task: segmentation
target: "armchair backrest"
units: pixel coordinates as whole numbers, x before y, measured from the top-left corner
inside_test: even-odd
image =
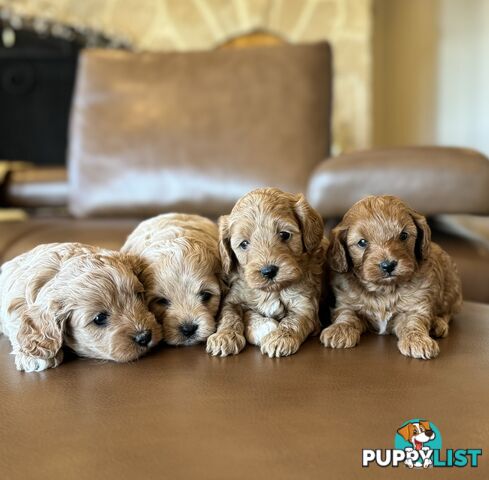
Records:
[[[294,192],[305,192],[311,171],[329,153],[330,137],[331,86],[331,52],[327,43],[305,45],[284,45],[185,53],[135,53],[106,50],[88,50],[81,53],[71,117],[69,153],[70,211],[77,216],[134,215],[140,216],[175,210],[216,216],[229,210],[239,197],[253,188],[268,185]]]

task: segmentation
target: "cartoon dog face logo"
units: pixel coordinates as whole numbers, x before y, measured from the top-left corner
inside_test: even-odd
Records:
[[[412,445],[412,448],[406,448],[406,450],[428,451],[432,450],[428,446],[424,446],[424,444],[434,439],[436,435],[429,422],[422,420],[415,422],[411,422],[398,429],[397,433],[401,435],[404,439]],[[421,462],[413,463],[412,459],[407,459],[405,463],[409,468],[418,467],[422,467],[426,468],[432,464],[432,460],[430,458],[426,458]]]

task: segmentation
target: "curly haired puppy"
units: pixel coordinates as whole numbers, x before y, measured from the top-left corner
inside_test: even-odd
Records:
[[[163,338],[169,345],[191,345],[204,341],[216,328],[216,316],[220,305],[221,289],[221,265],[218,244],[218,229],[216,224],[208,219],[200,216],[171,213],[158,216],[144,221],[131,233],[121,251],[137,255],[146,264],[141,274],[149,307],[163,327]]]
[[[354,347],[365,330],[370,329],[380,334],[394,333],[398,338],[398,348],[403,355],[425,359],[435,358],[439,352],[439,345],[429,336],[443,337],[447,335],[451,316],[459,311],[462,301],[460,280],[455,265],[448,255],[436,244],[431,242],[431,233],[425,218],[410,208],[398,198],[391,196],[370,196],[356,203],[346,214],[341,222],[332,232],[328,256],[332,276],[331,281],[336,300],[336,306],[332,314],[333,324],[322,331],[320,339],[325,346],[336,348]]]
[[[146,352],[161,340],[161,328],[145,305],[142,286],[137,277],[137,264],[127,256],[120,253],[74,243],[41,245],[17,257],[3,265],[0,277],[0,328],[10,339],[17,369],[28,372],[39,371],[58,366],[63,360],[63,345],[69,346],[77,355],[93,358],[121,362],[134,360]]]
[[[220,234],[220,249],[223,268],[231,289],[224,300],[217,331],[207,340],[207,350],[210,354],[223,356],[240,353],[245,344],[245,336],[250,343],[260,346],[263,353],[271,357],[287,356],[295,353],[308,335],[319,330],[318,307],[321,290],[322,265],[325,259],[327,241],[323,236],[323,223],[321,218],[311,207],[302,195],[292,195],[273,188],[253,190],[238,201],[229,215],[219,218]]]

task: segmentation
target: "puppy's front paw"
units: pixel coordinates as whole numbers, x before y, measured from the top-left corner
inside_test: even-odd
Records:
[[[431,332],[434,337],[439,338],[445,338],[448,334],[449,330],[449,326],[448,319],[444,317],[435,317],[432,327]]]
[[[409,333],[404,335],[399,339],[398,344],[399,351],[406,356],[422,359],[431,359],[437,357],[439,353],[439,348],[438,343],[426,334],[414,333]]]
[[[353,326],[346,323],[335,323],[324,329],[320,336],[320,340],[325,347],[338,348],[350,348],[354,347],[359,343],[361,334],[359,330]]]
[[[289,356],[297,352],[302,342],[297,338],[295,333],[293,332],[276,329],[264,337],[261,344],[261,352],[269,356],[270,358],[275,357]]]
[[[56,357],[48,359],[42,359],[29,356],[22,353],[17,353],[15,356],[15,362],[17,370],[24,371],[28,373],[35,372],[40,372],[50,368],[55,368],[62,362],[63,358],[63,352],[61,351],[57,353]]]
[[[225,356],[233,354],[237,354],[244,348],[246,341],[244,336],[236,332],[229,330],[226,330],[214,333],[207,338],[206,351],[213,356]]]

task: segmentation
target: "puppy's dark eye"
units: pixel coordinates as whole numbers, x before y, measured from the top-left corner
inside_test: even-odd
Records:
[[[170,302],[167,298],[161,297],[157,299],[155,301],[158,305],[165,306],[169,305],[170,303]]]
[[[92,321],[95,325],[100,326],[106,326],[108,322],[108,318],[109,316],[107,312],[100,312],[94,317]]]
[[[368,244],[368,241],[364,239],[360,239],[357,243],[357,245],[361,248],[366,248]]]
[[[407,232],[404,231],[400,233],[399,238],[402,241],[406,241],[408,239],[409,235]]]
[[[291,238],[291,234],[289,232],[285,231],[281,231],[280,233],[279,231],[279,235],[282,241],[286,241],[290,239]]]
[[[239,244],[239,248],[243,249],[241,250],[245,250],[247,249],[249,245],[249,241],[245,240],[243,241]]]
[[[207,291],[203,291],[199,293],[199,295],[201,299],[204,303],[209,301],[212,297],[212,293]]]

